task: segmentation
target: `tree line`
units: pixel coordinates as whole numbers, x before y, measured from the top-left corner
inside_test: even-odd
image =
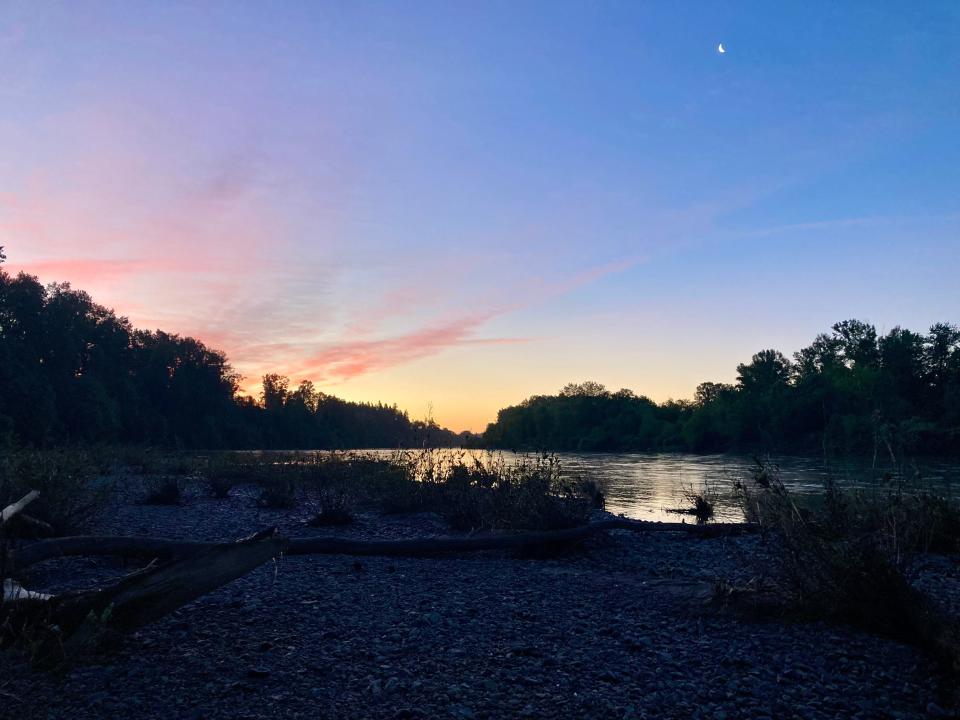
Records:
[[[0,268],[0,449],[15,444],[39,447],[69,444],[143,444],[206,448],[347,448],[439,446],[462,444],[462,438],[430,421],[415,421],[395,406],[349,402],[317,391],[309,381],[291,389],[288,378],[273,374],[265,376],[262,396],[258,401],[239,394],[240,375],[233,370],[224,354],[191,337],[133,328],[129,320],[94,302],[88,294],[62,282],[44,286],[36,278],[24,273],[13,276]]]
[[[755,353],[750,362],[738,365],[736,384],[706,382],[698,385],[693,401],[669,401],[659,404],[625,389],[612,393],[596,382],[566,385],[556,396],[533,396],[517,406],[502,409],[482,437],[490,447],[571,451],[682,450],[708,452],[737,450],[845,454],[880,453],[897,457],[901,452],[960,454],[960,330],[955,324],[937,323],[924,334],[897,327],[881,336],[870,322],[849,320],[837,323],[790,359],[772,348]]]
[[[824,452],[836,453],[901,452],[960,454],[960,328],[940,322],[923,334],[897,327],[881,337],[873,325],[855,319],[838,323],[790,358],[775,350],[763,350],[738,367],[736,384],[702,382],[692,400],[658,403],[625,389],[611,392],[595,381],[568,385],[555,396],[533,396],[519,405],[503,409],[482,436],[452,433],[430,420],[413,420],[396,406],[349,402],[318,391],[309,380],[293,387],[283,375],[266,374],[260,399],[240,394],[240,379],[223,353],[191,337],[133,328],[129,320],[94,302],[88,294],[65,283],[43,284],[24,272],[12,277],[0,267],[0,448],[14,443],[38,447],[87,443],[147,444],[202,448],[353,448],[469,445],[522,450],[591,451],[646,450]]]

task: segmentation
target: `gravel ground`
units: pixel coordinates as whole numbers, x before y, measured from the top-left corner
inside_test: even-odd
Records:
[[[707,609],[701,597],[719,577],[739,583],[755,575],[765,542],[757,537],[702,540],[675,533],[640,534],[618,531],[591,540],[575,553],[561,558],[533,559],[488,552],[440,559],[395,559],[306,556],[286,558],[261,568],[130,637],[113,654],[90,657],[59,673],[32,672],[12,654],[0,655],[0,717],[7,718],[350,718],[771,718],[946,718],[950,691],[946,680],[916,650],[844,627],[815,623],[752,620]],[[122,503],[106,516],[98,532],[210,539],[234,538],[273,524],[292,535],[315,533],[371,538],[448,535],[443,522],[431,515],[381,517],[364,513],[352,527],[317,532],[299,525],[312,508],[281,512],[252,508],[249,490],[239,489],[226,501],[191,495],[181,507],[148,507]],[[130,569],[105,560],[73,559],[46,562],[32,573],[30,588],[39,590],[86,586]]]

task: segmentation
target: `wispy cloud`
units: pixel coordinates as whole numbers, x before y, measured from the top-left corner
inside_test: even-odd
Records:
[[[589,265],[548,240],[561,229],[555,216],[541,218],[542,244],[529,245],[505,228],[475,242],[408,250],[409,234],[402,230],[353,246],[352,237],[369,220],[362,216],[346,228],[314,214],[315,205],[298,206],[288,189],[308,186],[284,175],[284,167],[257,145],[255,130],[244,129],[207,147],[130,104],[110,103],[68,111],[47,120],[44,132],[60,139],[55,160],[37,161],[20,173],[0,172],[0,244],[8,246],[9,270],[33,273],[45,281],[69,281],[140,326],[193,335],[226,352],[253,390],[263,372],[276,371],[329,384],[342,383],[461,347],[530,342],[528,335],[496,332],[496,321],[526,308],[543,304],[637,264],[643,259],[635,253]],[[344,199],[340,186],[310,185],[312,196]]]
[[[298,377],[309,377],[322,381],[341,381],[409,362],[434,354],[459,345],[474,344],[501,344],[526,342],[526,338],[477,338],[472,335],[496,315],[492,313],[482,315],[468,316],[424,327],[406,334],[373,340],[336,343],[309,357],[291,373]]]
[[[81,289],[92,285],[136,278],[147,274],[160,273],[175,273],[198,270],[196,262],[181,257],[156,260],[80,259],[42,260],[23,262],[11,262],[6,269],[13,273],[22,272],[44,278],[70,282]]]
[[[629,256],[557,278],[550,282],[540,281],[525,287],[514,287],[504,293],[508,296],[516,295],[523,300],[494,307],[486,311],[469,313],[450,319],[431,321],[409,332],[372,339],[360,340],[352,339],[354,325],[343,339],[327,344],[319,350],[287,366],[284,372],[298,379],[310,379],[323,383],[341,382],[434,355],[459,346],[516,344],[530,342],[530,337],[483,337],[478,335],[486,325],[498,318],[527,307],[545,302],[618,272],[622,272],[636,265],[642,258]],[[290,352],[293,348],[285,345],[283,352]]]
[[[954,222],[960,220],[960,214],[926,215],[921,217],[901,216],[871,216],[840,218],[825,220],[817,220],[764,227],[738,233],[741,237],[763,237],[795,232],[803,232],[835,230],[858,228],[897,227],[922,224],[928,225],[940,222]]]

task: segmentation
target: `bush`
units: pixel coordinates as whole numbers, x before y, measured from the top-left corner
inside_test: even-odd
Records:
[[[215,477],[213,478],[208,478],[208,484],[214,498],[221,499],[225,499],[229,497],[229,493],[235,485],[233,478],[227,477]]]
[[[257,503],[260,507],[268,509],[288,509],[296,506],[297,502],[296,486],[290,479],[281,477],[271,482],[265,483],[262,488]]]
[[[574,527],[586,522],[593,507],[602,507],[605,499],[599,486],[591,480],[563,478],[559,461],[553,456],[545,455],[507,465],[500,456],[467,460],[464,453],[442,453],[426,450],[397,452],[389,458],[359,453],[225,453],[208,458],[201,470],[215,495],[224,498],[234,484],[253,481],[261,486],[259,505],[275,509],[293,508],[301,491],[308,498],[316,492],[321,510],[313,520],[319,525],[344,524],[352,519],[351,507],[358,503],[374,503],[385,513],[398,513],[432,511],[441,514],[455,530],[495,529],[546,530]]]
[[[0,461],[0,507],[18,499],[31,490],[37,490],[41,497],[29,506],[28,514],[51,525],[57,535],[79,534],[93,526],[106,507],[114,489],[113,484],[103,474],[103,467],[96,457],[86,450],[25,451],[7,454]]]
[[[485,464],[476,459],[471,467],[461,462],[453,466],[439,488],[438,499],[439,511],[455,530],[498,529],[529,530],[558,530],[585,524],[597,500],[597,486],[582,481],[570,482],[563,478],[559,461],[553,456],[543,455],[534,460],[522,459],[509,466],[501,460],[494,460]]]
[[[177,477],[169,476],[164,477],[154,478],[149,481],[147,493],[143,499],[143,504],[150,505],[165,505],[169,506],[182,504],[182,488],[180,480]]]
[[[844,492],[833,482],[828,482],[821,497],[807,508],[799,506],[784,487],[775,465],[758,461],[752,481],[735,485],[747,518],[775,535],[780,574],[787,583],[794,607],[806,613],[837,619],[917,645],[929,651],[956,670],[960,668],[960,629],[955,619],[947,617],[934,602],[910,584],[909,571],[916,554],[935,548],[957,549],[960,536],[960,511],[955,503],[921,490],[907,495],[901,485],[868,493]]]
[[[353,522],[353,516],[351,512],[350,503],[347,495],[343,490],[334,488],[325,488],[320,493],[320,501],[319,512],[306,523],[312,527],[342,526]]]
[[[578,478],[575,484],[578,492],[583,497],[588,499],[594,509],[603,510],[606,505],[606,500],[605,495],[599,483],[592,479]]]
[[[703,489],[698,491],[691,487],[684,490],[682,496],[687,505],[686,507],[667,509],[668,513],[691,515],[696,519],[697,524],[706,524],[713,516],[717,496],[715,488],[708,484]]]

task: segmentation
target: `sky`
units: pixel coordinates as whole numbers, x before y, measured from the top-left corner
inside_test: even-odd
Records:
[[[72,283],[141,327],[193,335],[226,352],[254,396],[264,372],[279,372],[350,400],[385,401],[454,429],[482,430],[506,406],[587,378],[660,400],[691,397],[699,381],[733,381],[736,365],[765,347],[793,353],[839,320],[857,317],[886,330],[960,320],[960,5],[955,2],[372,2],[53,2],[0,0],[0,245],[6,246],[7,269]]]

